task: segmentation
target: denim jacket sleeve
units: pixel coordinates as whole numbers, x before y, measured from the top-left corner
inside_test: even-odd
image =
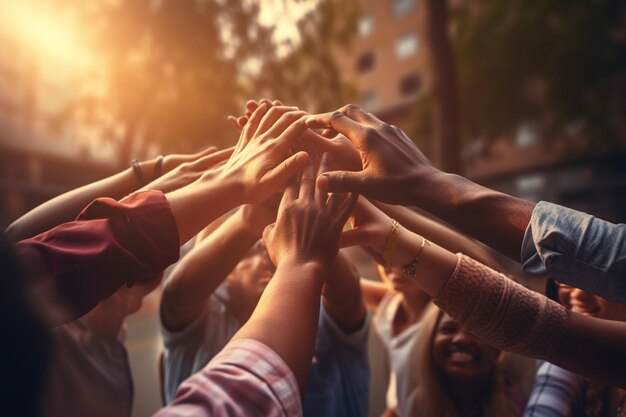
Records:
[[[593,216],[554,204],[542,201],[535,207],[524,237],[521,250],[521,262],[523,270],[527,273],[535,275],[545,275],[560,282],[574,286],[601,296],[610,301],[626,303],[626,225],[612,223],[598,219]]]

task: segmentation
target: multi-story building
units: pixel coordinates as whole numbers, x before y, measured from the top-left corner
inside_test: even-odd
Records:
[[[358,104],[382,118],[403,128],[407,128],[410,123],[410,111],[425,80],[425,54],[422,47],[420,29],[421,9],[417,0],[393,0],[389,1],[371,0],[361,0],[362,15],[358,25],[358,33],[351,50],[338,56],[339,64],[345,79],[355,83],[360,98]]]
[[[559,141],[549,141],[533,125],[522,125],[512,137],[502,138],[486,145],[477,142],[471,143],[462,152],[465,175],[485,185],[532,200],[543,199],[568,205],[617,221],[626,221],[626,154],[626,150],[602,155],[587,155],[582,147],[577,152],[575,144],[559,145]],[[360,0],[362,15],[359,23],[357,37],[350,51],[344,51],[337,57],[346,80],[355,84],[360,96],[359,104],[379,117],[410,132],[416,127],[414,119],[416,99],[421,90],[429,86],[426,49],[423,42],[423,0]],[[464,4],[464,0],[452,0],[451,8]]]

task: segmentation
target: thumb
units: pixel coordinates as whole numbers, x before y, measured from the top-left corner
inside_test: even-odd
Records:
[[[290,178],[297,173],[301,172],[310,162],[310,157],[307,152],[302,151],[293,155],[268,172],[263,176],[263,180],[277,188],[286,182]]]
[[[363,175],[363,171],[359,171],[355,172],[351,171],[332,171],[321,174],[317,179],[317,186],[322,190],[326,192],[334,192],[339,193],[352,192],[361,194],[365,183],[365,179]]]

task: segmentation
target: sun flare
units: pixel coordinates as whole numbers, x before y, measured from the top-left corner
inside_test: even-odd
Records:
[[[68,14],[52,8],[48,5],[43,5],[39,2],[26,2],[18,0],[0,1],[0,25],[4,27],[3,31],[25,47],[29,52],[44,59],[51,59],[57,62],[74,66],[84,66],[89,59],[86,49],[81,45],[79,24]]]

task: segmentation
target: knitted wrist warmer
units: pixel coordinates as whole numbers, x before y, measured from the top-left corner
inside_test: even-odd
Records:
[[[462,254],[458,254],[458,260],[456,268],[434,302],[450,316],[459,321],[466,330],[498,348],[531,357],[545,359],[549,358],[559,345],[566,329],[568,321],[568,312],[564,307],[535,292],[528,289],[499,273]]]

